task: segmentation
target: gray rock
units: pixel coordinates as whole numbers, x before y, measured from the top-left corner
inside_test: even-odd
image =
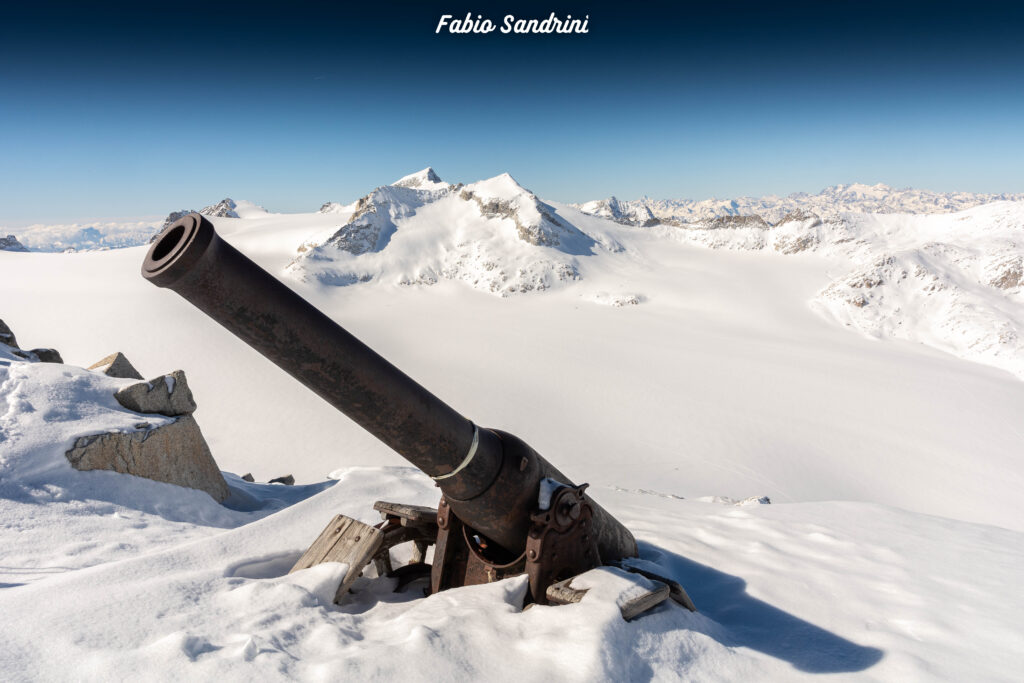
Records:
[[[281,477],[271,479],[268,483],[279,483],[288,486],[294,485],[295,481],[292,475],[288,474]]]
[[[197,406],[190,391],[184,371],[176,370],[169,374],[162,375],[147,382],[142,382],[120,389],[114,394],[119,403],[127,409],[141,413],[156,413],[169,416],[174,416],[190,414],[196,410]]]
[[[0,319],[0,342],[14,348],[19,348],[16,338],[12,330],[6,325],[2,319]]]
[[[252,483],[254,482],[254,478],[252,474],[251,473],[247,473],[241,476],[242,480],[247,482]]]
[[[20,243],[14,235],[8,235],[5,237],[0,237],[0,250],[19,252],[28,252],[29,250]]]
[[[220,503],[229,496],[229,490],[197,424],[192,416],[182,416],[171,423],[143,431],[125,432],[110,432],[79,437],[66,455],[73,468],[81,471],[96,470],[108,470],[204,491]]]
[[[143,376],[138,372],[121,352],[115,352],[92,365],[87,369],[99,372],[111,377],[135,379],[142,380]]]
[[[226,198],[217,204],[208,206],[201,209],[199,213],[206,216],[215,217],[226,217],[237,218],[239,217],[235,210],[237,207],[236,203],[230,198]]]
[[[183,210],[171,212],[164,221],[161,230],[165,229],[180,219],[189,214],[194,212],[193,210],[183,209]],[[155,239],[156,235],[151,239],[151,243]]]
[[[48,348],[39,348],[33,349],[28,353],[34,354],[40,362],[63,364],[64,362],[60,354],[56,349]]]

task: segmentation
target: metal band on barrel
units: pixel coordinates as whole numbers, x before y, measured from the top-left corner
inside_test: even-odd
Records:
[[[479,428],[474,424],[474,432],[472,441],[467,454],[463,461],[452,471],[448,473],[430,477],[435,480],[441,480],[449,478],[455,475],[468,466],[468,465],[475,455],[479,444]]]

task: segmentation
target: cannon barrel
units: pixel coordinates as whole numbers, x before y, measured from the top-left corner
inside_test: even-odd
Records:
[[[193,212],[165,228],[153,243],[142,266],[142,275],[153,284],[176,292],[438,482],[452,511],[466,524],[514,554],[523,552],[541,480],[547,476],[567,484],[571,482],[521,440],[507,433],[477,427],[225,241],[206,218]],[[594,509],[594,532],[603,562],[636,555],[636,543],[629,531],[603,509],[589,500]]]

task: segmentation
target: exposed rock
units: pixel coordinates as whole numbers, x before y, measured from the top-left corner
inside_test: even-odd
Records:
[[[184,371],[176,370],[169,374],[160,376],[147,382],[142,382],[120,389],[114,394],[119,403],[127,409],[141,413],[156,413],[169,416],[185,415],[193,413],[197,407],[187,383]]]
[[[0,237],[0,250],[19,252],[28,252],[29,250],[20,243],[14,235],[10,234],[5,237]]]
[[[171,423],[143,431],[125,432],[110,432],[79,437],[65,456],[76,470],[108,470],[205,491],[217,501],[222,503],[229,495],[229,490],[195,420],[190,416],[182,416]]]
[[[659,223],[658,218],[654,216],[649,207],[642,204],[621,202],[616,197],[612,196],[607,199],[589,202],[579,207],[582,212],[607,218],[621,224],[643,227],[649,227]]]
[[[241,479],[244,481],[252,483],[254,482],[254,478],[252,474],[251,473],[247,473],[243,475],[242,474]]]
[[[770,227],[764,219],[757,215],[723,215],[706,222],[703,226],[707,229],[748,228],[768,228]]]
[[[992,274],[989,285],[1003,289],[1012,289],[1024,285],[1024,257],[1018,256],[1016,257],[1007,259],[991,268]]]
[[[775,243],[775,249],[783,254],[789,255],[805,251],[815,246],[819,242],[814,234],[806,234],[802,235],[782,236],[777,239]]]
[[[19,348],[16,338],[13,332],[1,318],[0,321],[0,342],[14,348]]]
[[[165,229],[180,219],[189,214],[194,212],[194,210],[184,209],[183,210],[171,212],[164,221],[161,230]]]
[[[816,214],[802,209],[798,209],[787,214],[779,221],[774,225],[777,227],[793,222],[799,222],[812,221],[808,227],[816,227],[822,224],[822,219]]]
[[[99,372],[111,377],[134,379],[142,380],[143,376],[134,367],[121,352],[116,352],[91,365],[87,369]]]
[[[239,216],[235,210],[237,207],[236,203],[231,198],[226,198],[215,205],[207,206],[198,212],[205,216],[216,217],[225,217],[238,218]]]
[[[433,169],[429,167],[416,173],[408,175],[393,183],[394,186],[402,187],[415,188],[425,187],[443,182]]]
[[[48,348],[37,348],[29,351],[29,353],[34,354],[40,362],[63,364],[64,362],[60,354],[56,349]]]
[[[288,486],[294,485],[295,481],[294,477],[290,474],[279,477],[270,479],[268,483],[279,483]]]

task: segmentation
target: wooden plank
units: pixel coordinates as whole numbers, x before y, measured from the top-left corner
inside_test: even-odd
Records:
[[[575,589],[570,586],[572,578],[550,584],[545,592],[548,602],[554,605],[563,605],[577,603],[581,601],[589,589]]]
[[[425,506],[413,505],[380,501],[376,501],[373,508],[380,512],[385,519],[389,516],[399,517],[404,525],[437,525],[438,509]]]
[[[624,620],[629,621],[664,601],[669,597],[670,589],[668,585],[656,582],[658,587],[649,592],[646,592],[636,597],[624,602],[620,606],[620,612]]]
[[[342,580],[335,597],[335,603],[341,602],[349,588],[380,548],[383,538],[380,530],[343,515],[336,515],[292,568],[289,573],[308,568],[324,562],[340,562],[348,564],[348,570]]]

